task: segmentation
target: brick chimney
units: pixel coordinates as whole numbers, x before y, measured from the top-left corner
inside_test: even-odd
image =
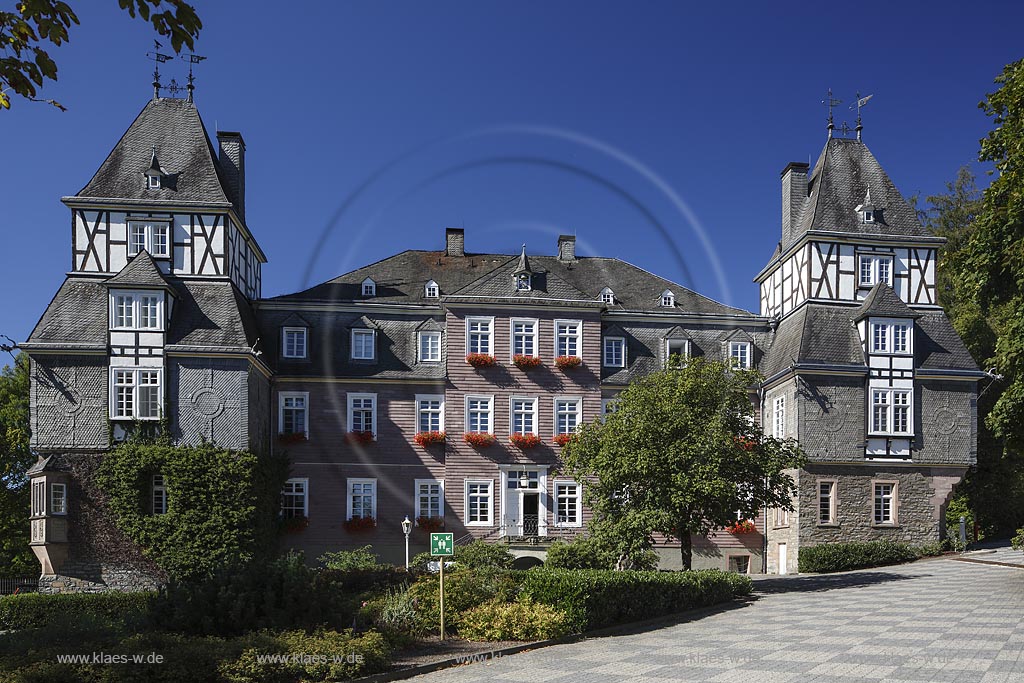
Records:
[[[445,232],[446,242],[446,256],[465,256],[465,247],[464,229],[460,228],[454,228],[448,227]]]
[[[572,235],[559,235],[557,243],[557,255],[559,260],[565,262],[571,262],[576,260],[575,250],[576,244],[576,237]]]
[[[219,147],[219,161],[231,200],[240,219],[245,221],[245,143],[240,133],[218,131],[217,136]]]
[[[782,193],[782,240],[784,248],[790,244],[796,236],[794,232],[795,223],[801,208],[808,194],[808,174],[809,164],[802,162],[791,162],[781,171]]]

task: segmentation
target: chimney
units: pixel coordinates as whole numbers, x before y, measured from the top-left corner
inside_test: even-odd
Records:
[[[808,194],[808,175],[809,164],[804,162],[791,162],[781,171],[782,191],[782,235],[783,249],[789,245],[794,237],[793,230],[798,214]]]
[[[460,228],[454,228],[448,227],[445,232],[446,242],[446,256],[465,256],[464,241],[464,229]]]
[[[218,131],[217,136],[219,147],[219,161],[230,198],[240,219],[245,221],[245,143],[240,133]]]
[[[575,250],[576,242],[576,237],[572,235],[559,235],[557,245],[557,255],[559,260],[565,262],[572,262],[576,260]]]

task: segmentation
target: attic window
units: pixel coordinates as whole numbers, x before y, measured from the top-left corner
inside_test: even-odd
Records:
[[[425,284],[424,291],[424,296],[427,298],[438,298],[439,294],[439,290],[438,286],[436,282],[431,280]]]
[[[861,222],[866,224],[870,223],[874,223],[874,210],[863,210],[861,213]]]
[[[362,295],[367,297],[371,297],[376,295],[376,285],[374,281],[370,278],[366,278],[362,283],[361,288]]]
[[[515,283],[516,282],[516,291],[530,291],[532,287],[531,282],[531,277],[529,273],[520,273],[516,275]]]
[[[666,290],[661,294],[660,301],[660,305],[663,307],[668,307],[670,308],[675,306],[675,298],[674,293],[670,290]]]
[[[147,189],[160,189],[162,186],[162,176],[156,175],[147,175]]]
[[[615,300],[613,291],[610,288],[606,287],[600,292],[600,302],[611,305],[614,304]]]

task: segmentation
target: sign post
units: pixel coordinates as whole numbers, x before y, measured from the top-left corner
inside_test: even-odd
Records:
[[[431,533],[430,555],[439,558],[440,571],[439,580],[440,635],[440,639],[444,640],[445,635],[444,604],[444,567],[446,558],[454,556],[454,542],[453,533]]]

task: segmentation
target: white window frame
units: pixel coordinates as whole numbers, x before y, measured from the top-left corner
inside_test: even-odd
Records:
[[[750,342],[744,341],[730,341],[728,344],[728,354],[730,362],[736,367],[742,369],[750,369],[752,366],[752,346]],[[742,351],[742,360],[737,353],[738,351]]]
[[[368,400],[372,403],[370,404],[371,420],[371,431],[375,441],[377,437],[378,414],[377,393],[347,393],[347,426],[349,431],[353,431],[354,423],[354,404],[357,400],[361,401]]]
[[[115,289],[110,291],[109,300],[109,329],[114,330],[125,330],[149,332],[162,332],[165,328],[165,301],[161,293],[153,290],[123,290]],[[156,299],[156,326],[143,326],[143,302],[145,298]],[[130,301],[131,324],[123,324],[119,319],[120,299]]]
[[[601,413],[602,417],[614,412],[617,410],[617,404],[618,400],[617,396],[612,398],[601,398]]]
[[[414,519],[424,516],[438,517],[443,518],[445,505],[444,486],[444,479],[414,479]],[[421,486],[437,485],[439,490],[437,494],[438,502],[438,515],[427,515],[424,511],[422,505],[422,499]],[[427,493],[428,496],[432,497],[436,494]]]
[[[162,474],[152,474],[150,481],[150,495],[151,511],[153,515],[160,515],[167,514],[169,510],[169,498],[166,483],[166,476]],[[158,498],[157,493],[160,493],[159,499],[161,502],[161,506],[158,510],[157,502]],[[159,478],[159,484],[157,483]]]
[[[556,479],[553,483],[553,501],[554,525],[558,528],[580,528],[583,526],[582,517],[582,487],[580,483],[574,480]],[[575,521],[571,522],[560,520],[561,500],[564,498],[575,498]],[[560,486],[564,487],[571,486],[575,487],[575,494],[571,495],[562,493],[558,490]]]
[[[582,320],[574,319],[556,319],[554,322],[554,357],[565,356],[582,358],[583,348],[583,324]],[[568,351],[569,341],[575,338],[576,346],[576,353],[561,353],[561,343],[564,338],[566,345],[566,351]],[[568,331],[563,334],[560,330],[560,326],[566,327],[567,329],[575,327],[575,333]]]
[[[489,355],[493,355],[494,345],[495,347],[494,338],[495,318],[492,316],[468,316],[465,318],[466,346],[466,354],[477,353]],[[482,347],[476,351],[472,350],[471,339],[471,334],[476,334],[481,335],[486,334],[487,345],[485,351]],[[473,324],[487,324],[487,329],[485,334],[482,330],[475,332],[471,330]]]
[[[290,516],[284,514],[285,508],[283,504],[283,500],[285,496],[299,496],[297,492],[289,492],[286,488],[290,485],[301,484],[302,488],[301,492],[302,500],[302,516],[308,518],[309,516],[309,478],[288,478],[284,483],[284,487],[282,490],[282,514],[287,518]],[[294,508],[287,508],[290,510],[294,510]]]
[[[574,434],[582,424],[583,402],[581,396],[556,396],[553,401],[553,432],[555,436],[563,434]],[[570,405],[575,404],[576,425],[571,431],[562,431],[559,423],[560,405]]]
[[[284,424],[285,402],[285,398],[299,398],[303,399],[304,408],[303,406],[304,427],[302,432],[308,439],[309,433],[309,411],[310,407],[309,400],[309,392],[282,391],[278,393],[278,434],[284,434]],[[291,408],[293,411],[297,408]]]
[[[50,514],[55,515],[67,515],[67,485],[64,483],[52,483],[50,486],[50,495],[49,504]],[[59,490],[61,495],[56,495]]]
[[[162,369],[154,367],[139,367],[111,367],[109,373],[109,413],[112,420],[129,420],[156,421],[161,419],[164,406],[164,378]],[[157,386],[157,415],[145,416],[140,414],[142,388]],[[118,387],[132,387],[131,397],[132,403],[131,414],[121,415],[118,408]],[[154,384],[150,383],[142,384],[141,379],[141,373],[155,373],[158,381]],[[132,380],[132,384],[122,384],[117,381],[118,373],[130,373]]]
[[[516,291],[532,291],[532,273],[517,273],[515,276],[515,285]]]
[[[776,438],[780,439],[785,438],[786,424],[786,395],[780,395],[773,398],[772,405],[772,435]]]
[[[417,358],[418,362],[427,363],[433,363],[440,362],[442,358],[441,344],[442,340],[442,333],[439,331],[424,330],[417,333]],[[430,357],[424,357],[424,340],[429,338],[436,338],[436,358]]]
[[[669,361],[672,355],[681,355],[684,360],[690,359],[691,353],[691,340],[687,338],[664,338],[664,366],[668,366]],[[673,346],[677,346],[681,345],[683,350],[683,354],[673,354],[672,351]]]
[[[838,507],[837,495],[838,487],[838,482],[834,479],[819,479],[817,482],[817,526],[834,526],[838,525],[837,515]],[[827,495],[829,508],[829,514],[827,519],[823,520],[821,515],[822,505],[825,497],[822,493],[822,486],[826,484],[829,488]]]
[[[304,359],[308,357],[308,330],[304,327],[282,327],[282,357],[292,359]],[[289,335],[298,335],[301,339],[302,354],[289,353]]]
[[[494,527],[494,483],[493,479],[466,479],[464,483],[464,524],[468,527]],[[486,510],[487,516],[486,520],[471,521],[470,495],[470,490],[471,486],[480,486],[482,485],[486,487],[486,494],[476,494],[479,495],[486,495]]]
[[[415,394],[415,401],[416,425],[416,432],[429,431],[444,431],[445,394]],[[437,414],[439,427],[437,430],[422,430],[422,418],[424,413]],[[437,410],[430,408],[424,409],[422,402],[428,402],[439,401],[439,407]]]
[[[869,345],[872,354],[880,354],[904,356],[910,356],[914,354],[913,333],[914,327],[912,322],[905,319],[881,318],[870,318],[868,327]],[[905,342],[903,349],[897,351],[898,332],[904,330],[903,338]],[[881,345],[877,344],[880,340],[885,342]]]
[[[378,517],[377,512],[378,493],[377,478],[353,478],[349,477],[346,482],[346,520],[353,520],[353,500],[354,494],[353,487],[356,483],[362,485],[367,484],[371,485],[370,493],[371,499],[371,516],[375,521]]]
[[[671,308],[675,307],[675,297],[674,293],[670,290],[666,288],[661,294],[659,298],[659,307]]]
[[[469,405],[471,400],[476,401],[487,401],[488,408],[486,412],[488,417],[488,429],[483,433],[494,434],[494,395],[489,395],[467,394],[464,399],[464,426],[466,432],[477,432],[470,428],[470,409]]]
[[[614,292],[611,288],[605,287],[600,293],[599,297],[601,302],[610,305],[614,305],[615,301],[615,297]]]
[[[435,281],[429,280],[424,286],[424,298],[439,298],[439,287]]]
[[[627,353],[626,338],[621,336],[604,337],[602,352],[602,361],[604,367],[614,367],[621,368],[626,367],[627,363],[626,357]],[[609,362],[609,352],[610,348],[614,348],[615,343],[621,344],[619,362]]]
[[[350,329],[350,360],[356,360],[371,361],[376,359],[376,330],[363,328]],[[357,356],[356,353],[357,348],[356,343],[356,339],[357,335],[362,337],[368,335],[370,338],[370,356]]]
[[[161,189],[162,185],[162,176],[154,174],[147,174],[147,189]]]
[[[731,553],[726,556],[727,564],[726,570],[732,573],[744,574],[749,575],[751,572],[751,555],[742,553]],[[746,559],[747,563],[747,572],[738,572],[740,571],[733,572],[730,566],[730,562],[734,559]]]
[[[170,221],[164,221],[152,219],[140,220],[132,219],[127,221],[126,228],[126,237],[128,256],[132,257],[137,255],[143,249],[156,258],[170,258],[171,243],[170,236]],[[133,239],[133,226],[142,226],[144,229],[142,249],[138,249],[136,243]],[[164,249],[158,253],[154,248],[156,244],[156,237],[158,232],[162,232]]]
[[[892,287],[894,260],[893,254],[860,253],[858,256],[858,284],[860,288],[872,287],[880,282],[884,282]],[[880,272],[882,269],[879,263],[883,261],[887,262],[886,275],[884,279],[880,278]],[[865,274],[869,275],[865,280]]]
[[[538,401],[538,397],[516,396],[510,396],[509,401],[509,430],[510,436],[517,433],[539,435],[539,424]],[[520,413],[530,415],[532,419],[532,429],[529,431],[517,432],[515,428],[516,415]],[[517,402],[524,402],[530,404],[530,410],[516,411],[515,406]]]
[[[774,509],[773,522],[773,528],[781,528],[790,527],[789,510],[780,507]]]
[[[539,320],[530,318],[512,318],[510,321],[510,362],[516,355],[520,355],[517,351],[516,345],[517,337],[528,338],[531,340],[533,352],[520,354],[532,357],[539,357]],[[516,333],[516,324],[532,326],[532,332]]]
[[[360,286],[360,292],[362,297],[369,297],[376,296],[376,282],[371,278],[368,277],[363,280]]]
[[[913,409],[914,405],[913,388],[869,387],[871,403],[870,410],[870,435],[898,436],[909,437],[914,434]],[[907,431],[895,431],[896,408],[905,408],[907,414],[906,421]],[[879,428],[878,407],[884,407],[885,422],[884,428]],[[897,403],[897,396],[907,399],[905,403]]]
[[[898,495],[899,485],[898,481],[892,480],[872,480],[871,485],[870,512],[872,526],[877,527],[890,527],[898,525]],[[877,515],[877,509],[880,498],[883,502],[888,497],[889,509],[889,518],[886,520],[879,521]],[[878,486],[887,486],[891,487],[888,494],[883,494],[879,496]]]
[[[47,500],[47,483],[45,479],[41,478],[31,480],[31,516],[35,517],[47,515],[47,507],[50,501]]]

